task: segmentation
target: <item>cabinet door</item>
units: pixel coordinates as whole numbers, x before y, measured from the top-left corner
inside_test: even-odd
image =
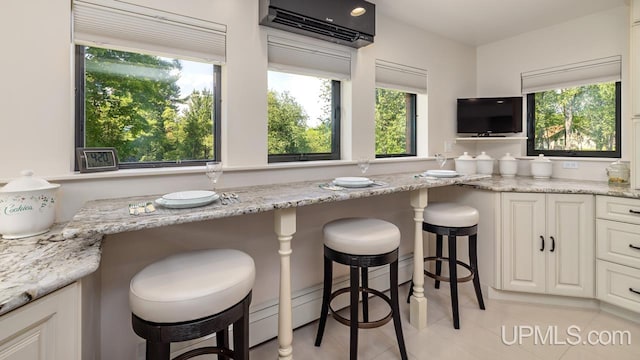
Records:
[[[548,255],[547,292],[552,294],[581,297],[594,297],[595,259],[594,200],[592,195],[564,194],[548,194],[547,199],[547,236],[549,248],[545,250]]]
[[[633,0],[631,5],[632,11],[632,23],[640,23],[640,0]]]
[[[73,360],[80,359],[79,300],[79,287],[76,283],[66,287],[0,317],[0,360]]]
[[[541,251],[543,244],[541,237],[545,237],[545,194],[520,193],[502,193],[502,226],[503,246],[502,250],[503,268],[503,290],[509,290],[541,293],[545,292],[545,255],[549,245],[545,242],[543,251]]]

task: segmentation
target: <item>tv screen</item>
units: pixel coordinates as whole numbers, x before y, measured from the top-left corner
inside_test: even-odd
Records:
[[[488,136],[493,134],[522,132],[522,97],[482,98],[457,99],[457,133],[474,134],[481,136]]]

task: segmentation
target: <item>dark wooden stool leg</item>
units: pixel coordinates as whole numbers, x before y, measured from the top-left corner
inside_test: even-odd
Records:
[[[456,236],[448,236],[448,251],[449,249],[448,257],[450,284],[451,299],[453,318],[454,328],[459,330],[458,296],[457,285],[457,266],[456,261],[457,257],[456,250]]]
[[[358,338],[358,305],[359,293],[358,289],[359,285],[359,281],[358,276],[359,276],[358,267],[351,265],[350,268],[350,360],[357,360]]]
[[[480,281],[477,262],[477,234],[469,235],[469,250],[470,266],[473,272],[473,282],[475,290],[476,295],[480,309],[484,310],[485,306],[483,300],[483,298],[480,285]]]
[[[390,264],[390,287],[391,303],[393,320],[401,358],[402,360],[406,360],[408,359],[405,345],[403,336],[400,313],[399,305],[398,282],[398,261],[396,260]]]
[[[367,292],[363,290],[362,293],[362,304],[363,309],[362,311],[363,315],[363,319],[364,323],[369,321],[368,312],[368,294]],[[361,270],[361,280],[362,288],[364,289],[368,289],[368,268],[366,267],[362,267]]]
[[[229,339],[228,328],[224,329],[226,330],[223,330],[216,332],[216,346],[219,347],[229,348]],[[225,356],[219,355],[217,356],[218,360],[225,360],[226,358]],[[234,343],[235,345],[235,340]]]
[[[414,283],[412,278],[410,285],[410,288],[408,294],[406,302],[409,303],[410,303],[410,299],[413,293],[413,289]]]
[[[331,293],[332,277],[332,260],[324,256],[324,273],[323,296],[320,318],[317,335],[315,342],[315,346],[320,346],[322,339],[326,323],[328,312],[329,302]]]
[[[233,348],[234,360],[249,360],[249,301],[245,301],[244,305],[243,316],[235,322],[233,324]],[[220,358],[227,358],[222,356],[217,356]]]
[[[436,238],[436,255],[439,259],[440,258],[442,257],[443,249],[443,236],[437,233]],[[441,260],[437,260],[435,261],[436,271],[436,275],[439,276],[441,275],[442,262]],[[440,282],[439,280],[435,280],[435,288],[438,289],[440,288]]]
[[[147,341],[146,344],[146,360],[170,360],[170,343],[162,343]]]

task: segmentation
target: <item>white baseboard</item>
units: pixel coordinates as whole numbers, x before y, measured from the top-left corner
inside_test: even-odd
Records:
[[[274,300],[251,306],[250,321],[250,347],[259,344],[277,337],[278,319],[278,301]],[[314,286],[300,290],[292,294],[293,322],[294,329],[319,319],[322,296],[322,284]],[[376,267],[369,270],[369,286],[380,291],[385,291],[389,289],[389,266]],[[172,357],[191,349],[203,346],[215,346],[215,334],[205,338],[194,341],[172,344]],[[399,283],[410,281],[413,273],[413,253],[399,257],[399,270],[398,275]],[[333,289],[349,286],[348,276],[334,279]],[[348,298],[346,297],[338,298],[331,304],[334,309],[338,309],[348,306]],[[144,351],[139,351],[138,360],[144,360]],[[144,350],[144,345],[140,348]]]

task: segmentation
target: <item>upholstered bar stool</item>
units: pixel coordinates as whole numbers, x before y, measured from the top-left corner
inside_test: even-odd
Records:
[[[255,267],[253,259],[248,255],[238,250],[218,249],[194,251],[173,255],[149,265],[135,275],[130,282],[129,300],[132,312],[132,324],[134,332],[146,340],[146,360],[170,360],[170,343],[195,339],[216,333],[216,346],[203,347],[191,350],[178,356],[174,360],[182,360],[205,354],[218,354],[218,359],[227,359],[244,360],[249,359],[249,306],[251,299],[251,293],[255,278]],[[230,349],[228,327],[233,324],[233,350]]]
[[[435,288],[439,288],[441,280],[450,282],[451,302],[454,328],[459,330],[458,294],[457,283],[473,280],[476,295],[480,309],[484,310],[485,308],[481,291],[477,262],[477,226],[479,218],[478,212],[474,207],[453,203],[431,203],[426,207],[424,212],[423,231],[436,234],[436,257],[426,257],[424,261],[435,261],[435,274],[425,270],[425,275],[435,279]],[[457,236],[468,236],[469,242],[469,265],[457,259],[456,242]],[[469,270],[469,275],[458,278],[457,271],[457,264]],[[447,261],[449,268],[449,277],[441,276],[442,261]],[[448,236],[448,257],[443,257],[443,236]],[[409,294],[410,297],[413,291],[413,282]]]
[[[402,360],[407,360],[407,355],[402,332],[398,298],[398,251],[400,240],[400,231],[396,226],[383,220],[368,218],[346,218],[333,221],[325,225],[323,229],[324,237],[324,284],[321,314],[315,345],[320,347],[326,323],[328,310],[331,310],[334,318],[339,322],[350,327],[350,360],[357,360],[358,338],[358,328],[373,328],[381,326],[393,319],[397,339]],[[368,287],[368,267],[385,265],[390,264],[390,297],[379,291]],[[350,266],[350,286],[331,292],[332,282],[332,271],[333,261]],[[369,321],[368,312],[368,299],[369,293],[377,296],[387,302],[391,309],[390,313],[380,320]],[[350,292],[350,318],[346,319],[335,312],[330,303],[337,295]],[[360,292],[362,295],[363,321],[358,321],[358,300]],[[362,283],[359,287],[359,274],[362,278]]]

